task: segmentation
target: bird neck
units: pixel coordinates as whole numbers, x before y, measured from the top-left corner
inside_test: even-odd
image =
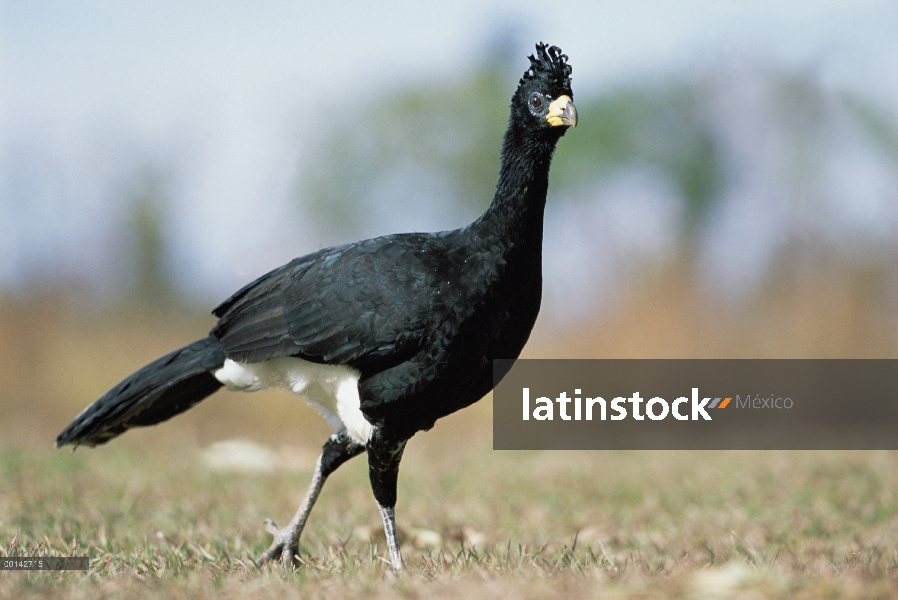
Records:
[[[530,247],[538,252],[542,249],[543,219],[551,160],[558,138],[538,138],[511,125],[504,137],[501,158],[500,176],[493,201],[486,211],[471,227],[506,250],[522,245]]]

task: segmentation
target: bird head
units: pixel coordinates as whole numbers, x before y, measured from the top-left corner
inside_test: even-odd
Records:
[[[571,77],[572,68],[567,62],[568,57],[557,47],[539,43],[536,47],[536,53],[529,57],[531,65],[520,81],[518,88],[512,101],[512,119],[540,131],[562,135],[570,127],[577,126],[577,112],[572,100]]]

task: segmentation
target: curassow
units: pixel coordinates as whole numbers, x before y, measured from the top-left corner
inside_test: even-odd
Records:
[[[101,445],[131,427],[156,424],[188,409],[224,385],[231,389],[252,391],[271,386],[285,388],[317,408],[335,431],[324,445],[307,495],[290,524],[280,529],[269,519],[265,526],[275,539],[258,563],[279,559],[287,566],[296,561],[302,529],[326,478],[347,460],[367,451],[371,487],[383,521],[393,570],[403,568],[394,519],[398,469],[406,441],[418,431],[431,429],[436,420],[479,400],[493,388],[493,359],[519,357],[540,310],[543,221],[550,163],[558,139],[577,122],[567,58],[558,48],[539,43],[511,101],[511,113],[501,152],[501,168],[494,199],[484,214],[470,225],[454,231],[392,235],[324,249],[296,259],[247,285],[213,311],[219,320],[209,336],[166,355],[135,372],[89,406],[57,437],[56,445]]]

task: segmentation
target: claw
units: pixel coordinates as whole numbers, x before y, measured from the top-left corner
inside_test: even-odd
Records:
[[[273,535],[274,539],[270,547],[256,560],[256,565],[261,566],[277,559],[285,567],[291,567],[295,568],[299,566],[298,556],[299,552],[298,541],[292,541],[292,533],[288,528],[280,529],[272,519],[269,518],[264,521],[266,531]]]
[[[281,532],[275,522],[270,518],[266,518],[264,522],[265,528],[267,532],[277,537]]]
[[[306,496],[290,523],[285,528],[279,528],[271,518],[264,520],[265,530],[274,537],[271,546],[255,561],[258,566],[277,560],[285,567],[299,567],[299,540],[309,514],[328,475],[347,460],[364,452],[365,447],[352,439],[346,433],[344,429],[330,437],[316,463],[315,471]]]

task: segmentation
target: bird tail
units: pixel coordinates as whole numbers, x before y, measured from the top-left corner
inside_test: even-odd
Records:
[[[166,420],[190,408],[220,388],[222,384],[211,373],[224,364],[225,354],[217,339],[211,336],[179,349],[154,361],[126,378],[85,409],[57,436],[56,447],[68,444],[94,446],[104,443],[132,427],[153,425]]]

